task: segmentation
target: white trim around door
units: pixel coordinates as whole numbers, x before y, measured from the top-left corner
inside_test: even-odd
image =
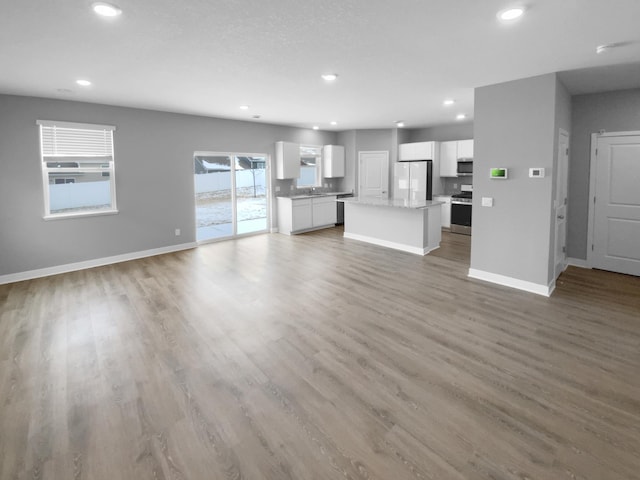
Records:
[[[607,145],[611,147],[612,145],[631,146],[637,147],[640,143],[640,131],[627,131],[625,132],[617,132],[595,133],[591,135],[590,179],[589,194],[589,199],[587,259],[586,266],[590,268],[601,268],[622,273],[637,275],[637,266],[638,258],[632,258],[628,254],[614,254],[605,256],[609,258],[623,260],[625,256],[633,260],[633,269],[623,265],[613,265],[610,261],[608,266],[603,263],[602,248],[608,251],[610,238],[606,240],[607,245],[601,245],[602,232],[600,232],[597,225],[602,218],[597,218],[598,212],[602,212],[605,200],[612,207],[638,208],[638,204],[629,201],[611,200],[612,194],[611,190],[614,180],[610,178],[604,185],[597,175],[608,172],[610,176],[613,166],[609,165],[607,170],[599,162],[599,158],[611,161],[611,150],[605,155],[598,151]],[[619,183],[628,188],[624,175],[616,175]],[[630,243],[626,243],[626,250],[629,250]],[[601,139],[605,145],[599,145]],[[630,237],[626,232],[623,237]],[[616,242],[621,245],[626,242]],[[637,136],[637,140],[632,138]],[[619,142],[614,141],[619,138]]]

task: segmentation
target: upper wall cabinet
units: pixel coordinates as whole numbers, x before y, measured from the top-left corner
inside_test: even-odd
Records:
[[[323,167],[323,178],[336,178],[345,176],[345,150],[343,146],[335,145],[327,145],[323,147],[322,161]]]
[[[469,139],[467,140],[461,140],[457,142],[457,159],[472,159],[474,155],[474,139]]]
[[[300,175],[300,144],[280,141],[276,143],[276,179],[297,179]]]
[[[440,142],[440,173],[441,177],[457,177],[457,141]]]
[[[424,160],[433,160],[435,155],[435,142],[431,141],[432,142],[419,142],[400,144],[399,147],[399,153],[398,160],[401,161]]]
[[[458,159],[469,159],[473,158],[473,139],[467,140],[441,142],[439,146],[440,148],[440,173],[441,177],[457,177],[457,163]]]

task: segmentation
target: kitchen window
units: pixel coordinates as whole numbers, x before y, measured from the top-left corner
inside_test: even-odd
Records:
[[[296,184],[298,188],[320,187],[322,183],[321,170],[322,146],[316,146],[300,145],[300,175],[297,180]]]
[[[44,199],[44,218],[48,219],[103,214],[117,213],[115,191],[113,140],[114,126],[75,123],[55,121],[37,121],[40,131],[41,159]]]

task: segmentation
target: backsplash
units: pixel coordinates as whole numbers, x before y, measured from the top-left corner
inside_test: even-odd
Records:
[[[473,176],[465,176],[467,177],[449,178],[443,178],[444,182],[444,194],[449,195],[459,193],[461,189],[461,185],[473,185]]]
[[[295,180],[276,180],[274,182],[274,187],[273,196],[288,196],[295,193],[298,194],[304,194],[312,192],[312,188],[309,187],[297,189],[295,185]],[[341,178],[324,178],[322,182],[323,187],[315,187],[313,191],[321,192],[325,191],[330,192],[340,190]],[[278,186],[280,191],[276,191]]]

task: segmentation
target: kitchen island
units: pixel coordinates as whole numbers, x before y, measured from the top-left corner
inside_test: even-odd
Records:
[[[357,197],[337,200],[344,203],[344,237],[416,254],[424,255],[439,247],[441,238],[441,206],[443,202],[422,200],[418,201],[391,199],[385,199],[374,197]]]

